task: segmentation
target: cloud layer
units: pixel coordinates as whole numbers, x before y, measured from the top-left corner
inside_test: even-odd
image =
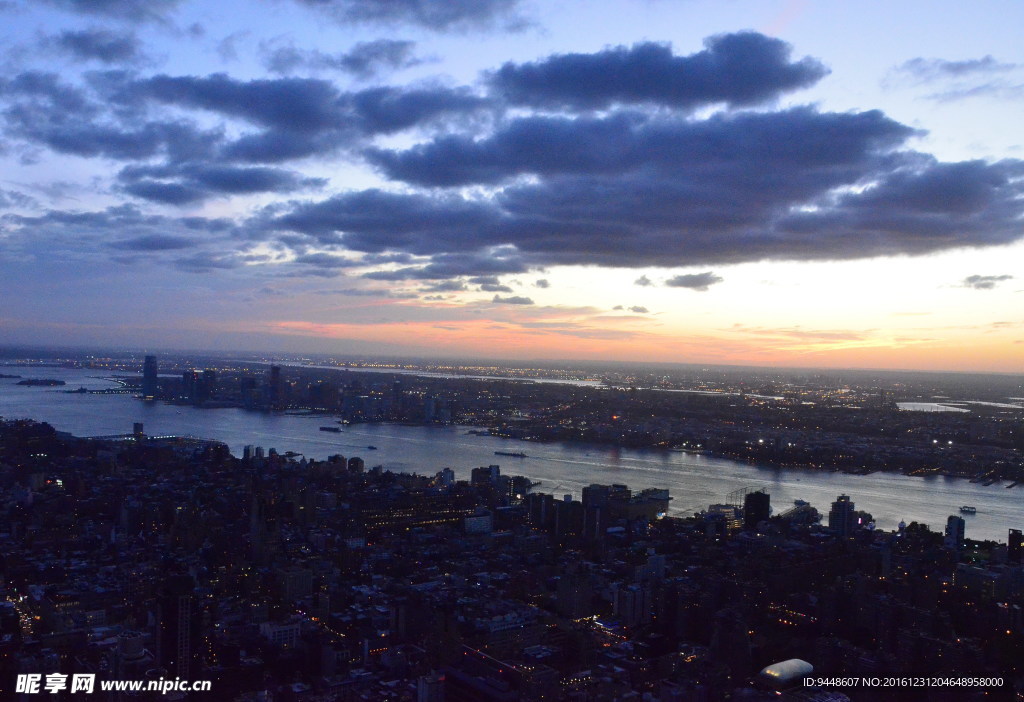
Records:
[[[336,55],[285,48],[264,55],[282,77],[242,78],[223,73],[177,75],[114,67],[138,59],[138,43],[130,32],[92,29],[58,34],[49,40],[79,58],[111,66],[73,76],[27,69],[0,80],[0,121],[4,140],[31,155],[46,152],[106,163],[109,175],[99,188],[128,204],[102,212],[52,211],[8,218],[7,226],[27,239],[78,224],[113,250],[174,257],[187,244],[210,250],[199,258],[175,257],[174,263],[192,270],[215,270],[263,260],[326,276],[354,267],[368,279],[386,281],[449,281],[494,295],[495,303],[530,304],[500,277],[559,265],[691,269],[664,277],[662,285],[704,291],[723,280],[708,267],[765,260],[839,260],[1004,244],[1021,239],[1024,163],[1020,160],[944,162],[906,146],[918,132],[876,110],[831,113],[812,106],[776,107],[777,100],[821,81],[830,71],[817,59],[795,56],[789,44],[751,31],[713,36],[696,53],[679,54],[669,45],[649,42],[501,65],[467,86],[436,82],[358,87],[292,73],[326,68],[364,79],[415,63],[413,42],[391,38],[362,43]],[[408,22],[441,31],[505,21],[517,11],[517,2],[298,0],[343,22]],[[184,235],[191,209],[211,200],[247,203],[228,217],[234,236],[201,240]],[[174,9],[177,3],[50,1],[66,9],[140,22]],[[971,62],[909,62],[903,69],[920,77],[971,74],[1004,68],[989,57]],[[381,185],[360,190],[328,176],[338,168],[373,168]],[[123,231],[112,212],[158,217],[167,231]],[[249,258],[261,246],[264,259]]]

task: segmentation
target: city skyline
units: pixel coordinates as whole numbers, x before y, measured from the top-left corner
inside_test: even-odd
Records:
[[[1014,34],[1024,9],[991,3],[838,7],[802,2],[673,3],[651,0],[563,4],[518,0],[397,2],[274,0],[223,3],[48,0],[2,3],[5,73],[0,82],[0,327],[7,343],[370,354],[1010,372],[1023,371],[1024,164],[1015,120],[1024,91],[1024,65]]]

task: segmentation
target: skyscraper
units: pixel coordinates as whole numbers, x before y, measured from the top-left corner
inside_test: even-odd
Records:
[[[1010,564],[1020,565],[1022,562],[1022,546],[1024,541],[1021,529],[1009,529],[1008,535],[1007,560]]]
[[[281,367],[273,364],[270,369],[270,375],[268,385],[269,402],[272,407],[278,407],[283,399],[281,371]]]
[[[848,495],[839,495],[836,501],[833,502],[830,509],[828,526],[841,538],[852,536],[856,522],[855,506]]]
[[[182,398],[195,402],[200,375],[198,370],[193,369],[184,371],[182,377]]]
[[[145,399],[154,399],[158,391],[158,366],[156,356],[148,355],[144,357],[142,388],[142,394]]]
[[[960,516],[950,515],[947,520],[947,524],[945,530],[944,543],[945,547],[959,552],[964,547],[965,531],[965,520]]]
[[[157,642],[160,665],[168,671],[169,675],[188,679],[191,672],[196,672],[193,666],[199,652],[199,612],[194,594],[195,582],[191,575],[180,574],[171,576],[166,579],[161,589],[158,601],[158,637]]]
[[[762,490],[747,493],[744,498],[744,528],[748,530],[755,530],[760,522],[767,521],[770,515],[770,495]]]
[[[204,369],[197,383],[195,396],[195,400],[197,404],[207,401],[214,395],[217,389],[217,380],[216,371],[212,369]]]

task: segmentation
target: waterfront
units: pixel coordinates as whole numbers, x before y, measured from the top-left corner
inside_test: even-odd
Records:
[[[795,499],[805,499],[825,514],[838,493],[850,494],[857,508],[872,512],[879,527],[892,530],[900,520],[918,521],[940,531],[949,514],[958,514],[959,505],[977,506],[978,514],[966,517],[968,537],[1005,540],[1007,527],[1024,527],[1024,485],[1010,490],[1000,483],[989,486],[941,476],[919,478],[879,472],[865,476],[756,466],[731,460],[671,451],[618,449],[606,446],[526,443],[467,433],[469,427],[434,427],[364,424],[345,427],[341,433],[321,432],[318,428],[333,421],[325,416],[251,412],[239,409],[203,409],[159,403],[144,403],[127,394],[103,395],[62,392],[83,387],[96,390],[116,387],[115,383],[97,377],[96,371],[55,368],[5,368],[2,372],[35,378],[53,378],[67,381],[63,389],[17,386],[18,379],[0,379],[0,416],[11,418],[25,417],[49,422],[59,430],[82,436],[129,433],[134,422],[143,422],[148,434],[187,434],[223,441],[238,455],[247,443],[321,458],[334,453],[363,456],[368,466],[381,465],[391,470],[431,474],[444,467],[451,467],[459,478],[468,478],[472,467],[498,462],[504,473],[525,475],[542,484],[536,490],[579,496],[582,487],[591,483],[623,483],[636,490],[647,487],[668,487],[673,497],[671,513],[684,514],[724,500],[728,492],[747,487],[768,489],[776,512],[789,508]],[[526,452],[527,458],[496,456],[494,451]]]

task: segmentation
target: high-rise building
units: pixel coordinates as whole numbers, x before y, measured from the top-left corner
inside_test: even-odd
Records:
[[[283,391],[281,375],[281,367],[273,364],[270,369],[270,375],[268,385],[269,402],[271,406],[275,407],[283,402]]]
[[[603,541],[610,522],[609,511],[609,505],[611,497],[611,488],[606,485],[592,484],[583,488],[581,499],[584,513],[583,536],[588,541]]]
[[[947,520],[945,531],[944,542],[945,547],[957,551],[961,551],[964,545],[965,533],[965,521],[961,516],[950,515]]]
[[[217,378],[216,371],[212,369],[204,369],[197,382],[194,399],[196,403],[201,403],[211,399],[216,392],[217,388]]]
[[[200,374],[198,370],[193,369],[184,371],[182,377],[182,398],[192,401],[196,401],[197,390],[200,380]]]
[[[500,476],[500,465],[492,465],[473,468],[471,472],[471,485],[478,487],[488,485],[496,485]]]
[[[146,355],[144,361],[143,369],[142,392],[143,399],[154,399],[158,391],[158,365],[156,356],[150,355]]]
[[[187,679],[195,676],[189,674],[197,672],[194,666],[199,653],[200,621],[198,606],[194,592],[195,582],[191,575],[180,574],[167,577],[161,589],[158,600],[158,632],[157,643],[160,665],[168,671],[169,675]]]
[[[769,520],[770,512],[770,495],[762,490],[747,493],[744,498],[744,528],[747,530],[756,530],[758,523]]]
[[[832,530],[841,538],[847,538],[853,534],[856,523],[856,519],[855,506],[848,495],[838,495],[837,500],[832,503],[828,519],[828,526]]]
[[[1019,529],[1009,529],[1008,538],[1007,557],[1007,561],[1012,564],[1019,565],[1022,563],[1022,547],[1024,547],[1024,542],[1022,542],[1022,531]]]

